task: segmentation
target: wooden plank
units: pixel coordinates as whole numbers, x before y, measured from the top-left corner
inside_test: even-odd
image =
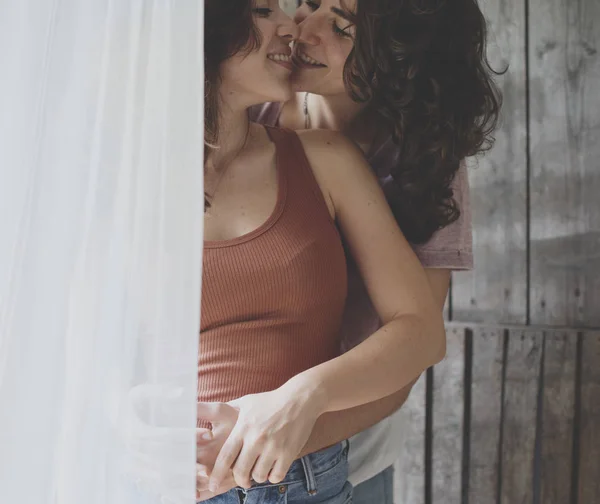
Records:
[[[600,94],[597,89],[600,78],[600,2],[596,0],[530,0],[530,12],[536,13],[530,25],[530,77],[531,195],[531,323],[591,327],[600,325],[600,244],[600,207],[597,203],[600,192]]]
[[[469,161],[469,173],[473,222],[474,271],[457,273],[453,280],[453,320],[511,323],[525,323],[527,300],[527,240],[526,236],[527,220],[526,72],[525,63],[525,2],[521,0],[482,0],[481,5],[489,24],[489,55],[493,68],[501,70],[509,66],[509,71],[497,79],[504,96],[501,125],[495,135],[496,141],[494,148],[481,159]]]
[[[541,502],[545,504],[564,504],[569,502],[571,497],[571,473],[573,437],[573,427],[575,408],[576,358],[577,348],[577,332],[545,332],[543,409],[543,433],[541,449]]]
[[[402,447],[399,457],[394,466],[394,502],[402,503],[424,504],[425,486],[425,415],[426,407],[425,402],[426,376],[424,372],[423,374],[414,386],[408,400],[402,407],[399,413],[402,420],[401,425],[398,431],[403,437]]]
[[[289,15],[293,15],[298,5],[298,0],[279,0],[280,5],[283,10]]]
[[[600,502],[600,332],[585,334],[583,340],[581,371],[581,399],[580,418],[581,418],[579,447],[580,447],[578,492],[579,496],[578,504],[595,504]]]
[[[445,359],[434,368],[433,397],[432,485],[432,504],[460,504],[462,500],[462,467],[464,391],[464,352],[465,342],[464,331],[451,329],[447,331],[447,354]]]
[[[503,438],[502,453],[501,504],[531,504],[533,500],[533,477],[536,425],[538,386],[541,360],[543,335],[539,332],[531,331],[510,331],[509,336],[505,375],[503,415]]]
[[[469,483],[469,504],[496,504],[499,474],[498,469],[501,423],[504,334],[504,330],[492,329],[480,329],[474,331],[473,342],[471,401],[470,457]]]

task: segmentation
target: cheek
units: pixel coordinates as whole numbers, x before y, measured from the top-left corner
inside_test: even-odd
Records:
[[[262,58],[251,55],[245,58],[235,57],[230,60],[222,67],[221,76],[223,85],[227,88],[238,92],[250,88],[256,87],[256,81],[260,79],[261,75],[264,75],[264,65]]]
[[[338,37],[331,37],[331,39],[327,41],[328,56],[328,60],[332,68],[343,69],[352,49],[353,45],[351,41],[341,39]]]

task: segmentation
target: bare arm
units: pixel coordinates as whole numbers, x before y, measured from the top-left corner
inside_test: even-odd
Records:
[[[382,327],[358,345],[342,355],[305,371],[294,377],[284,386],[290,394],[305,393],[316,406],[320,414],[353,408],[392,395],[412,382],[426,369],[441,360],[445,354],[445,335],[443,319],[426,274],[419,260],[401,232],[378,184],[360,149],[342,135],[335,132],[311,130],[298,133],[309,161],[357,266],[373,304],[382,322]]]
[[[367,429],[397,411],[407,400],[415,380],[409,385],[395,393],[382,399],[350,409],[327,413],[321,416],[317,421],[309,439],[302,451],[300,456],[315,452],[339,442]],[[450,277],[450,270],[429,268],[425,270],[439,309],[443,310],[449,287]]]

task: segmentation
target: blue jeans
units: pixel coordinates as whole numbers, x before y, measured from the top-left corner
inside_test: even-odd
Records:
[[[393,466],[390,467],[366,481],[357,485],[354,489],[353,496],[353,504],[394,504],[393,495]]]
[[[255,485],[247,490],[237,487],[225,493],[204,501],[208,504],[352,504],[352,485],[347,481],[348,473],[347,455],[348,451],[348,441],[338,444],[294,461],[284,480],[278,484],[264,483]]]

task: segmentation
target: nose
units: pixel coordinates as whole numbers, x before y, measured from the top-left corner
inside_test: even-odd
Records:
[[[320,30],[320,24],[317,16],[313,15],[303,16],[296,16],[295,20],[298,22],[299,33],[298,38],[298,42],[303,44],[315,46],[320,44],[321,38],[319,34]]]
[[[289,42],[297,40],[299,33],[299,29],[297,24],[288,16],[284,14],[282,22],[279,24],[277,32],[278,36],[284,39]]]

